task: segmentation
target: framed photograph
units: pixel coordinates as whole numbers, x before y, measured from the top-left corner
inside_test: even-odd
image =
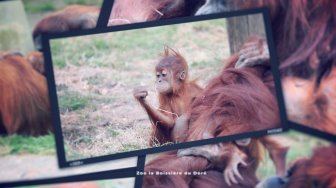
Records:
[[[97,162],[171,150],[244,138],[283,132],[287,129],[287,124],[275,51],[271,32],[269,15],[267,9],[251,9],[210,15],[122,25],[109,28],[101,28],[57,34],[43,35],[43,42],[49,91],[59,164],[61,168]],[[237,37],[241,31],[244,39],[229,40],[227,27],[231,24],[244,24],[247,20],[259,20],[257,29],[240,29],[236,31]]]
[[[336,152],[336,147],[330,142],[296,131],[290,131],[285,134],[274,135],[252,139],[247,145],[243,146],[237,141],[227,143],[217,144],[217,146],[222,148],[216,152],[213,145],[207,145],[195,148],[186,155],[186,150],[171,151],[163,153],[148,155],[142,164],[143,170],[137,171],[137,176],[143,178],[135,188],[160,187],[166,186],[171,187],[256,187],[290,187],[318,185],[325,187],[332,187],[332,183],[335,177],[331,171],[330,166],[336,162],[336,159],[328,160],[329,156]],[[235,165],[231,162],[241,157],[246,165],[239,163]],[[217,152],[228,150],[231,145],[239,148],[231,152]],[[304,178],[296,178],[304,176],[315,181],[308,181]],[[266,142],[275,144],[273,146],[265,145]],[[217,160],[221,157],[225,157],[225,160]],[[255,147],[257,145],[262,147]],[[328,174],[328,176],[323,175]]]
[[[333,2],[329,2],[325,4],[318,5],[313,11],[308,11],[311,6],[312,2],[301,2],[297,4],[291,1],[287,3],[252,0],[248,1],[240,0],[193,0],[195,1],[184,0],[177,3],[174,1],[163,1],[157,2],[148,0],[145,4],[141,1],[136,1],[130,3],[131,0],[116,0],[106,2],[104,10],[101,14],[105,16],[101,21],[101,25],[112,27],[118,25],[151,21],[158,20],[167,20],[179,17],[188,17],[240,10],[264,7],[270,11],[271,19],[271,28],[274,34],[273,38],[277,52],[282,85],[285,98],[285,104],[290,127],[296,130],[311,134],[327,140],[335,142],[336,138],[335,90],[336,84],[335,57],[334,53],[331,49],[335,49],[335,44],[331,41],[335,40],[335,34],[331,33],[335,26],[335,22],[332,16],[335,11]],[[242,31],[240,27],[233,27],[229,35],[241,36],[241,32],[236,32],[236,30]],[[321,10],[327,14],[323,17],[323,21],[318,20],[315,15],[319,13]],[[289,7],[300,7],[300,12]],[[321,33],[315,32],[321,28],[325,28]],[[291,26],[292,23],[297,23],[300,27]],[[251,29],[259,27],[253,23],[249,25],[255,25]],[[303,26],[310,25],[309,29]]]

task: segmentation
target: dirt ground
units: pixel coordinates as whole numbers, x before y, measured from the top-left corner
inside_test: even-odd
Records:
[[[189,64],[190,76],[203,86],[220,71],[223,66],[223,62],[229,55],[229,50],[226,29],[224,20],[207,23],[196,23],[164,28],[156,28],[132,31],[94,35],[64,39],[59,39],[52,41],[51,45],[57,91],[61,116],[63,136],[66,144],[66,156],[68,160],[79,159],[89,157],[106,155],[114,153],[147,148],[150,130],[150,123],[146,114],[133,98],[132,92],[135,87],[142,85],[146,86],[149,91],[148,100],[157,107],[157,98],[154,86],[155,77],[154,70],[155,64],[160,60],[165,44],[178,51],[185,57]]]

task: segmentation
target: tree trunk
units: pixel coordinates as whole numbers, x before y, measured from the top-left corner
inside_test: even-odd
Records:
[[[260,13],[261,14],[256,14],[244,16],[234,17],[228,18],[227,25],[228,33],[230,48],[230,53],[232,54],[236,52],[237,52],[241,45],[245,42],[248,37],[253,35],[257,35],[265,37],[265,30],[263,18],[262,14]],[[236,10],[237,8],[237,0],[232,0],[228,2],[230,7],[230,10]]]

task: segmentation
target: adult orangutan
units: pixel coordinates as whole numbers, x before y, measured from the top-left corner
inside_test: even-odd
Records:
[[[36,71],[26,60],[21,54],[15,53],[2,53],[0,57],[0,126],[1,134],[16,134],[34,135],[34,136],[46,134],[52,130],[50,109],[47,85],[45,77]]]
[[[42,34],[58,33],[73,30],[87,29],[96,27],[96,25],[100,11],[99,7],[92,6],[78,5],[71,5],[55,12],[49,14],[37,23],[33,31],[33,37],[35,46],[37,50],[42,50],[41,37]]]
[[[163,56],[155,68],[156,74],[156,81],[155,85],[158,95],[159,107],[156,108],[149,104],[146,99],[148,92],[146,88],[140,87],[134,89],[134,96],[147,113],[152,124],[152,131],[150,141],[150,146],[161,145],[170,142],[177,142],[184,141],[184,134],[186,131],[187,127],[175,122],[179,119],[183,119],[185,114],[190,108],[192,101],[201,93],[202,89],[200,86],[193,81],[189,81],[188,64],[182,55],[172,49],[166,47],[164,51]]]
[[[262,6],[266,6],[270,7],[272,18],[272,28],[275,34],[275,40],[281,65],[280,68],[282,75],[282,80],[286,101],[288,115],[291,120],[302,123],[327,132],[335,134],[336,117],[335,111],[336,105],[335,100],[336,94],[335,85],[336,87],[335,70],[335,57],[336,53],[335,48],[336,43],[335,20],[334,13],[336,9],[336,3],[332,1],[320,1],[316,3],[304,1],[257,1],[252,1],[246,2],[245,7]],[[255,57],[251,56],[244,59],[247,61]],[[322,11],[323,15],[316,15]]]
[[[44,58],[42,53],[38,51],[34,51],[29,53],[25,57],[27,61],[32,65],[35,70],[43,75],[45,75],[45,69]]]
[[[277,50],[277,54],[280,62],[280,69],[282,76],[282,81],[288,117],[293,121],[329,133],[336,134],[336,89],[335,91],[336,83],[335,75],[336,69],[336,33],[335,29],[336,25],[336,19],[335,15],[336,9],[336,2],[331,0],[307,1],[273,0],[253,0],[247,1],[237,0],[229,2],[234,2],[239,9],[253,8],[258,7],[269,7],[271,14],[273,35]],[[226,4],[226,0],[209,0],[198,10],[198,14],[218,13],[218,8]]]
[[[156,20],[173,18],[177,17],[190,16],[194,15],[198,8],[204,4],[206,0],[159,0],[161,1],[153,0],[140,0],[142,1],[136,0],[115,0],[113,5],[108,24],[108,26],[118,25],[139,22],[151,21]]]
[[[280,63],[280,70],[282,74],[282,81],[288,115],[290,120],[330,133],[336,134],[336,89],[335,91],[336,83],[335,75],[336,63],[336,19],[335,15],[336,9],[336,2],[331,0],[322,0],[314,2],[310,1],[299,1],[279,0],[275,1],[267,0],[252,0],[244,3],[242,8],[265,6],[270,8],[272,19],[272,29]]]
[[[336,187],[336,160],[330,156],[336,156],[336,148],[335,144],[330,146],[320,147],[315,149],[312,156],[308,158],[303,158],[295,161],[293,165],[290,167],[286,176],[276,176],[268,178],[258,184],[255,188],[314,188],[331,188]]]
[[[186,62],[181,55],[173,51],[174,52],[173,56],[169,58],[169,52],[166,48],[165,57],[159,63],[156,68],[158,80],[156,84],[159,95],[160,107],[159,109],[155,109],[146,102],[144,100],[147,95],[147,90],[143,88],[139,88],[135,89],[134,94],[136,98],[145,109],[149,116],[152,122],[153,130],[150,142],[153,146],[153,140],[157,141],[160,144],[167,142],[185,141],[188,125],[185,125],[178,117],[182,114],[187,114],[187,112],[190,108],[191,103],[201,91],[200,87],[193,83],[189,83],[187,79],[181,81],[181,75],[187,74],[188,67]],[[283,175],[285,168],[285,155],[288,149],[271,137],[265,137],[259,139],[269,152],[272,159],[274,160],[278,175]],[[232,173],[237,176],[241,176],[237,169],[238,165],[246,163],[238,156],[246,156],[243,154],[239,154],[239,149],[230,149],[234,153],[224,157],[231,158],[232,156],[232,161],[227,166],[225,171],[227,182],[236,181]],[[267,48],[264,40],[260,41],[254,37],[254,41],[246,44],[254,48],[262,48],[255,51],[250,49],[247,50],[248,54],[243,51],[241,53],[248,57],[250,52],[254,54],[261,53],[257,60],[268,61],[268,55],[265,51]],[[200,155],[205,157],[212,161],[209,152],[213,155],[214,147],[208,147],[188,150],[178,153],[181,155]],[[237,146],[250,146],[249,142],[236,141]],[[242,66],[239,62],[245,63],[241,57],[235,66],[237,67]],[[205,132],[202,139],[207,139],[203,137],[209,133]],[[176,65],[180,65],[180,68],[176,69]],[[253,63],[251,60],[247,63]],[[215,163],[220,163],[220,161],[216,161]],[[223,167],[223,164],[218,165]],[[256,44],[256,46],[250,44]]]
[[[112,25],[125,24],[134,22],[138,22],[169,18],[165,16],[170,15],[171,10],[182,10],[182,6],[186,4],[181,1],[164,1],[156,2],[148,0],[150,1],[135,2],[132,4],[126,2],[128,1],[118,1],[114,2],[113,10],[112,10],[109,24]],[[272,158],[280,158],[278,157],[286,153],[287,148],[281,146],[281,145],[271,138],[262,138],[263,143],[271,153]],[[196,2],[195,5],[199,3],[198,8],[200,4],[203,7],[198,10],[196,14],[202,14],[206,13],[202,10],[207,10],[206,7],[211,6],[210,12],[214,11],[213,7],[218,8],[215,10],[222,10],[227,8],[226,3],[219,1],[206,1],[206,3],[202,2]],[[171,2],[170,9],[165,10],[169,13],[164,16],[162,12],[160,12],[161,8],[158,8],[169,4]],[[279,166],[279,174],[283,173],[284,169],[284,159],[281,166],[278,162],[275,166]],[[157,131],[166,134],[170,134],[164,137],[171,137],[170,132],[172,131],[170,130]],[[260,57],[255,58],[268,58],[268,54],[260,54]],[[175,14],[176,17],[187,16],[180,14]],[[139,92],[140,93],[146,94],[146,92],[140,89]],[[166,124],[171,124],[173,121],[168,122],[163,120]],[[183,128],[187,126],[177,126]],[[182,130],[179,134],[184,134]],[[243,67],[245,63],[242,61]],[[175,139],[167,139],[171,141]],[[268,50],[263,50],[264,53]],[[156,133],[157,128],[153,133]],[[183,116],[182,120],[186,118]],[[268,82],[272,84],[272,81]],[[173,113],[175,111],[169,111]],[[161,135],[156,137],[162,137]],[[171,128],[172,126],[167,126]],[[247,59],[252,57],[248,57]],[[274,161],[278,161],[277,159]]]
[[[201,93],[202,89],[193,81],[188,81],[188,64],[182,55],[171,49],[166,48],[163,57],[156,67],[156,72],[157,80],[155,85],[159,95],[159,108],[157,109],[151,106],[146,100],[148,93],[146,88],[142,87],[137,88],[133,91],[135,97],[146,111],[152,123],[152,132],[150,140],[150,145],[152,146],[169,142],[180,142],[185,141],[186,133],[188,126],[181,123],[190,109],[192,101]],[[272,158],[275,162],[276,168],[279,175],[283,175],[285,168],[285,163],[284,156],[287,150],[287,148],[283,146],[275,140],[269,137],[260,139],[269,152]],[[241,53],[247,56],[251,53],[257,53],[261,52],[259,59],[267,60],[268,56],[267,52],[264,50],[268,51],[264,40],[259,44],[260,41],[257,40],[257,48],[262,48],[255,51],[248,49],[246,54],[243,50]],[[232,168],[236,170],[236,164],[232,164]],[[252,45],[251,47],[255,48],[256,46]],[[241,64],[237,64],[236,66],[241,66]],[[241,145],[239,141],[236,144]],[[184,154],[190,154],[185,151]],[[248,45],[253,44],[253,43],[248,43]],[[239,59],[244,63],[242,59]]]
[[[269,78],[269,64],[261,62],[266,60],[262,55],[260,60],[251,63],[255,66],[244,66],[238,69],[234,67],[238,65],[239,55],[235,54],[228,60],[228,64],[218,76],[211,80],[200,96],[196,97],[192,104],[189,120],[187,122],[189,128],[186,135],[187,141],[237,134],[245,132],[274,128],[279,126],[279,117],[278,110],[275,98],[271,91],[272,85],[266,86],[263,80]],[[197,163],[194,161],[203,160],[196,157],[181,156],[177,158],[176,153],[160,156],[145,167],[149,171],[153,170],[164,171],[167,169],[174,169],[193,170],[194,168],[205,170],[217,169],[224,170],[225,184],[227,186],[231,184],[230,182],[237,183],[236,185],[253,187],[257,182],[255,172],[261,157],[260,144],[258,140],[253,140],[245,145],[240,142],[228,143],[223,143],[215,145],[204,146],[190,153],[206,157],[212,163],[203,162]],[[146,176],[144,185],[151,185],[154,187],[162,187],[169,186],[171,181],[173,184],[176,178],[188,185],[192,180],[192,176],[170,177],[152,177]],[[254,176],[253,180],[246,182],[244,181]],[[166,158],[165,163],[160,162],[162,158]],[[172,165],[175,163],[179,164],[182,163],[179,167]],[[166,178],[162,181],[155,179]],[[202,153],[197,153],[200,151],[207,151]],[[241,170],[242,174],[236,173]],[[257,40],[257,45],[261,42]],[[236,179],[237,175],[239,179]]]

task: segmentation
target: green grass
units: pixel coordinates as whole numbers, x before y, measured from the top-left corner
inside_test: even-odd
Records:
[[[104,50],[104,46],[107,45],[102,41],[97,40],[97,42],[85,42],[66,40],[52,40],[51,44],[51,48],[53,63],[56,67],[62,69],[69,65],[74,65],[80,67],[86,65],[93,67],[105,67],[106,63],[98,58],[94,58],[105,52],[105,54],[107,49]]]
[[[59,100],[59,106],[61,113],[78,110],[85,108],[88,105],[89,101],[88,97],[83,96],[78,92],[65,90],[67,91],[60,93]]]
[[[77,152],[73,149],[71,147],[68,143],[65,143],[64,147],[65,149],[66,159],[70,161],[72,160],[76,160],[85,158],[88,156],[85,156]]]
[[[81,135],[83,136],[79,137],[76,143],[81,143],[88,144],[92,143],[92,138],[88,135]]]
[[[100,6],[102,4],[102,0],[68,0],[64,3],[68,5],[74,4],[89,5],[95,5]]]
[[[193,27],[194,30],[197,31],[211,31],[211,29],[215,24],[215,26],[226,27],[226,21],[224,21],[221,19],[216,19],[218,20],[214,20],[210,22],[206,21],[207,22],[200,22],[194,26]]]
[[[103,0],[53,0],[49,1],[43,0],[23,0],[24,4],[25,10],[28,14],[45,13],[46,12],[58,10],[63,8],[66,6],[75,4],[84,5],[94,5],[100,7],[102,4]]]
[[[112,128],[108,128],[108,131],[112,137],[117,137],[120,133],[116,131]]]
[[[62,69],[65,67],[66,67],[66,62],[63,56],[61,56],[53,55],[52,57],[53,65],[54,65],[59,68]],[[54,54],[61,54],[63,50],[62,50],[63,48],[62,43],[56,42],[51,42],[50,44],[51,52]]]
[[[139,146],[138,145],[130,144],[126,144],[122,146],[124,147],[119,151],[117,152],[124,152],[138,150],[139,148]]]
[[[109,44],[108,45],[108,41],[98,38],[96,38],[93,40],[93,44],[97,50],[105,50],[107,49]]]
[[[202,69],[210,67],[218,67],[220,70],[222,67],[222,61],[224,60],[219,59],[215,59],[212,61],[207,61],[203,60],[197,61],[192,62],[190,66],[191,68],[189,69],[194,69],[192,68],[198,69]]]
[[[55,155],[55,148],[54,135],[52,134],[48,134],[48,135],[36,137],[28,136],[14,135],[12,136],[0,137],[0,154],[1,156],[5,155],[18,154],[27,154],[48,155]]]
[[[58,59],[60,58],[56,59],[53,61],[56,67],[61,68],[61,69],[65,67],[66,67],[66,62],[62,59]]]
[[[145,29],[141,32],[128,31],[124,32],[118,32],[114,34],[114,40],[110,40],[110,45],[111,49],[116,49],[120,52],[117,54],[117,59],[119,59],[123,62],[128,61],[130,53],[130,49],[137,49],[132,52],[133,61],[137,61],[146,59],[150,59],[157,56],[160,52],[161,53],[164,45],[172,46],[173,48],[175,42],[174,35],[177,31],[177,26],[173,25],[175,26],[171,26],[163,28],[153,28]],[[141,48],[138,47],[141,46]]]
[[[19,28],[14,25],[3,25],[5,26],[0,26],[0,49],[1,51],[5,51],[11,49],[16,48],[17,44],[19,44],[21,43],[20,39],[23,37],[20,37],[19,30],[21,28]]]
[[[81,40],[78,38],[74,40],[60,39],[51,41],[51,47],[53,62],[58,68],[63,68],[68,64],[77,66],[106,67],[115,67],[119,69],[129,69],[128,63],[130,59],[130,49],[137,49],[132,52],[132,61],[137,61],[155,57],[162,52],[162,47],[164,44],[158,41],[171,41],[173,34],[176,30],[176,27],[170,27],[164,30],[162,29],[147,29],[142,32],[135,32],[129,31],[113,33],[113,38],[109,40],[106,40],[103,35],[96,35],[90,38],[86,37]],[[99,58],[114,51],[116,61],[106,61]]]
[[[28,2],[30,3],[25,3],[25,11],[28,13],[38,13],[43,12],[52,11],[56,10],[56,7],[54,3],[49,1],[41,2],[37,3],[33,3],[29,1]]]
[[[194,49],[194,45],[196,45],[202,49],[207,50],[214,48],[220,48],[220,44],[215,44],[211,43],[212,46],[193,35],[186,34],[187,31],[177,25],[169,25],[171,26],[158,27],[143,29],[139,32],[136,30],[99,34],[89,36],[76,37],[69,39],[56,39],[51,41],[51,48],[54,65],[61,69],[68,65],[72,65],[80,67],[84,66],[95,67],[110,67],[124,71],[137,70],[137,68],[131,65],[135,62],[151,59],[157,59],[162,52],[165,45],[175,48],[181,40],[181,37],[186,38],[181,41],[187,41],[176,50],[182,50],[186,51]],[[204,35],[207,31],[214,32],[219,32],[214,28],[225,28],[226,23],[222,20],[214,20],[216,21],[194,23],[190,32],[200,32]],[[200,62],[200,63],[196,62],[195,65],[210,66],[208,61],[207,63]],[[220,54],[218,62],[209,62],[213,64],[223,61],[222,56]],[[112,58],[107,58],[108,54]]]
[[[95,85],[97,85],[103,82],[104,78],[98,75],[93,76],[88,78],[86,78],[88,84]]]

